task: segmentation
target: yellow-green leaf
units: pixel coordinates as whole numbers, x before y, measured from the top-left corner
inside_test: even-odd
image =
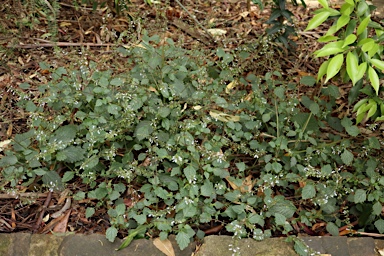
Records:
[[[374,89],[376,93],[376,95],[378,95],[379,87],[380,86],[379,82],[379,78],[377,73],[376,72],[373,68],[369,66],[368,69],[368,76],[371,83],[371,85]]]
[[[367,17],[363,19],[363,20],[358,27],[356,34],[357,36],[364,32],[364,31],[367,27],[370,21],[371,21],[370,19],[370,15],[367,16]]]
[[[343,54],[339,54],[335,56],[330,60],[330,61],[327,68],[327,76],[325,82],[325,83],[331,79],[333,77],[339,72],[341,67],[343,63],[344,58]]]
[[[329,7],[327,0],[319,0],[319,2],[324,8],[328,9]]]
[[[370,50],[368,51],[368,55],[369,57],[373,57],[379,50],[379,45],[376,43],[374,43],[374,44]]]
[[[358,82],[362,77],[363,79],[363,77],[366,72],[367,68],[367,64],[368,63],[364,62],[360,64],[357,71],[357,78],[356,78]]]
[[[345,15],[349,16],[352,12],[354,9],[354,5],[353,0],[347,0],[346,3],[343,4],[340,9],[340,13],[343,15]]]
[[[357,38],[355,34],[351,34],[345,38],[344,43],[342,46],[342,48],[343,48],[348,45],[349,45],[355,42]]]
[[[358,73],[356,72],[358,69],[358,60],[356,56],[351,52],[348,52],[346,59],[346,70],[348,75],[352,81],[352,82],[354,86],[357,82],[358,81],[357,78]]]
[[[370,104],[370,108],[367,114],[367,118],[369,118],[373,116],[376,112],[377,110],[377,105],[375,101],[373,104]]]
[[[240,121],[240,117],[238,116],[231,115],[215,110],[211,110],[209,113],[213,118],[219,120],[223,122],[230,122],[228,121],[236,122]]]
[[[354,108],[353,109],[354,112],[364,104],[368,102],[368,99],[363,99],[361,100],[355,104]]]
[[[336,30],[338,31],[339,29],[343,27],[347,24],[348,24],[349,20],[350,20],[350,16],[348,15],[341,15],[337,21],[337,26]]]
[[[369,40],[365,43],[363,44],[361,48],[363,50],[361,51],[368,52],[371,48],[372,50],[372,48],[375,43],[373,39],[372,39],[370,40]]]
[[[326,73],[329,62],[329,60],[325,61],[321,64],[321,65],[318,72],[317,83]]]
[[[339,40],[341,41],[332,42],[327,44],[319,50],[318,50],[313,53],[317,56],[315,57],[321,57],[328,56],[334,54],[339,53],[344,51],[344,47],[343,49],[342,47],[344,43],[344,40]]]
[[[311,30],[317,27],[321,24],[330,16],[330,12],[326,10],[317,14],[310,20],[306,29],[304,31]]]
[[[370,60],[371,64],[373,64],[375,68],[383,72],[384,70],[384,61],[376,59],[372,59]]]
[[[331,35],[326,35],[321,37],[316,41],[323,43],[329,42],[332,41],[339,39],[339,37]]]

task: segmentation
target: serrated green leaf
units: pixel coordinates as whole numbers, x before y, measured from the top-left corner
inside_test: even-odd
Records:
[[[86,160],[83,167],[85,168],[83,169],[91,169],[96,166],[99,162],[99,157],[95,155]]]
[[[160,107],[158,113],[162,118],[164,118],[168,116],[171,112],[171,109],[167,107]]]
[[[18,161],[18,160],[16,156],[12,154],[13,155],[7,155],[1,158],[0,161],[0,167],[3,167],[15,165]]]
[[[95,212],[95,209],[92,207],[87,207],[85,217],[88,218],[92,217]],[[112,240],[111,242],[113,242]],[[116,234],[117,236],[117,233]],[[108,237],[107,238],[108,240]]]
[[[380,202],[376,202],[373,206],[372,209],[372,213],[377,216],[379,216],[381,214],[383,206]]]
[[[70,125],[65,125],[60,127],[54,132],[54,136],[50,139],[50,143],[56,143],[65,144],[71,142],[76,137],[77,127],[76,125],[68,124]]]
[[[344,55],[343,54],[339,54],[331,58],[331,59],[328,65],[327,70],[325,83],[335,76],[340,70],[343,63],[344,57]]]
[[[344,164],[349,165],[351,164],[354,158],[353,154],[349,151],[345,149],[341,155],[341,158]]]
[[[114,242],[114,241],[117,236],[118,230],[114,227],[109,227],[106,231],[106,237],[110,242]]]
[[[382,219],[378,219],[380,220],[375,221],[374,225],[378,231],[382,234],[384,233],[384,220]]]
[[[274,204],[270,209],[270,212],[273,214],[279,213],[283,215],[287,218],[291,218],[295,212],[296,211],[296,207],[289,201],[285,200],[281,201],[279,201]]]
[[[378,95],[380,84],[378,75],[375,70],[371,67],[369,65],[368,70],[368,76],[371,83],[371,85],[374,89],[376,93],[376,95]]]
[[[316,79],[312,76],[304,76],[300,79],[300,83],[307,86],[312,86],[316,83]]]
[[[152,134],[153,130],[152,126],[151,125],[151,121],[145,120],[139,122],[135,129],[134,135],[136,138],[136,139],[140,141],[144,139],[149,137]]]
[[[275,221],[277,225],[283,226],[286,222],[286,217],[283,215],[279,213],[275,213]]]
[[[264,226],[264,221],[263,217],[258,214],[254,213],[251,213],[248,217],[248,221],[252,224],[257,224],[261,226]]]
[[[339,234],[339,228],[332,222],[328,222],[326,226],[326,230],[333,236],[338,236]]]
[[[25,90],[26,89],[30,88],[30,84],[23,82],[25,83],[21,83],[19,86],[20,88]]]
[[[332,169],[331,165],[328,164],[321,167],[321,173],[325,175],[331,175],[332,173]]]
[[[366,192],[365,190],[361,189],[357,189],[354,196],[354,201],[357,205],[357,203],[361,203],[365,202],[367,197]]]
[[[360,131],[358,127],[354,125],[353,126],[345,127],[345,129],[349,135],[353,136],[354,137],[358,136],[360,133]]]
[[[239,172],[244,172],[246,168],[246,166],[244,162],[239,162],[241,163],[236,163],[236,167],[238,168]]]
[[[16,134],[13,143],[13,149],[16,151],[24,151],[29,147],[31,143],[31,139],[33,138],[35,134],[35,130],[32,129],[28,131],[28,132],[20,134]]]
[[[109,104],[107,108],[108,113],[109,113],[113,115],[118,116],[121,110],[121,107],[115,104]]]
[[[201,187],[201,195],[208,197],[212,196],[216,193],[215,192],[212,182],[208,180],[205,180],[203,185]]]
[[[63,186],[61,178],[56,171],[47,171],[42,177],[42,179],[45,185],[49,188],[55,190],[59,190],[63,189]]]
[[[33,171],[36,175],[41,176],[45,175],[47,172],[47,170],[40,168],[34,170]]]
[[[316,193],[315,186],[314,188],[313,184],[306,184],[302,190],[302,197],[305,201],[305,199],[309,199],[315,197]]]
[[[114,78],[110,81],[110,85],[117,86],[121,86],[123,84],[123,80],[120,78]]]
[[[190,238],[188,234],[182,230],[181,231],[180,230],[176,236],[176,239],[177,243],[182,251],[184,248],[185,250],[186,246],[187,248],[190,242]]]
[[[73,179],[74,177],[75,172],[73,171],[66,171],[63,176],[62,181],[64,183],[65,183]]]
[[[189,165],[183,170],[184,174],[189,182],[191,182],[195,179],[196,175],[196,169],[191,165]]]
[[[315,102],[312,102],[309,107],[310,110],[312,114],[317,115],[319,113],[320,109],[319,105]]]
[[[65,159],[61,160],[70,163],[78,162],[84,159],[85,157],[86,150],[79,146],[70,146],[59,152],[58,151],[58,155],[60,153],[64,155],[65,157]]]

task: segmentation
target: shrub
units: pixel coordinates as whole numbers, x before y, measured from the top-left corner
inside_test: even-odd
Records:
[[[171,233],[175,233],[180,248],[185,248],[193,237],[204,238],[204,224],[221,225],[236,238],[249,237],[259,240],[275,235],[295,235],[298,231],[294,226],[311,226],[320,220],[325,222],[329,233],[337,236],[339,227],[350,223],[351,218],[359,218],[362,227],[374,228],[384,233],[383,221],[380,217],[383,198],[384,179],[380,174],[384,169],[380,156],[381,143],[374,137],[357,142],[353,140],[360,132],[347,117],[342,120],[331,116],[338,93],[337,87],[331,85],[322,89],[323,98],[297,97],[297,85],[284,81],[277,70],[259,78],[251,74],[246,77],[232,77],[236,73],[226,64],[235,57],[218,48],[220,70],[213,77],[209,70],[215,69],[216,63],[210,62],[202,52],[182,50],[169,41],[161,47],[155,47],[159,40],[156,36],[152,37],[144,36],[141,44],[130,49],[121,48],[120,52],[127,57],[127,73],[115,74],[110,70],[100,71],[93,62],[81,66],[79,70],[60,68],[52,70],[52,80],[38,88],[40,95],[36,101],[26,98],[20,102],[30,114],[30,131],[15,136],[12,149],[6,151],[0,162],[3,180],[15,187],[21,179],[23,187],[39,179],[51,190],[62,189],[70,182],[79,178],[88,188],[87,192],[79,191],[72,196],[77,200],[88,198],[99,200],[96,207],[107,207],[111,226],[107,231],[107,238],[112,242],[120,230],[129,230],[129,234],[122,247],[127,246],[133,238],[143,236],[147,232],[164,239]],[[312,87],[316,81],[310,77],[304,77],[300,82]],[[85,217],[91,217],[96,209],[88,206]]]
[[[351,104],[355,102],[361,94],[365,94],[362,99],[355,104],[354,109],[356,113],[356,123],[360,123],[365,118],[371,118],[376,121],[384,121],[384,113],[383,87],[380,83],[380,79],[383,75],[384,66],[383,55],[383,47],[382,43],[384,39],[383,28],[379,23],[373,21],[370,14],[375,7],[368,5],[365,0],[349,0],[344,3],[339,10],[329,7],[328,3],[324,0],[318,2],[324,7],[316,11],[316,15],[312,18],[307,27],[306,30],[314,29],[327,20],[333,20],[333,24],[324,36],[320,37],[318,41],[326,44],[323,48],[315,52],[317,57],[330,57],[320,66],[318,74],[318,81],[326,74],[325,83],[338,74],[345,80],[351,79],[354,87],[350,90],[349,97],[349,103]],[[370,84],[363,88],[364,82],[364,74]]]

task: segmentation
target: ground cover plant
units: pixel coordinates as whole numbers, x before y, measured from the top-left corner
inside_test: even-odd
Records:
[[[178,31],[170,35],[171,27],[160,36],[158,30],[136,29],[144,24],[130,12],[131,26],[121,31],[115,23],[108,24],[115,30],[100,28],[105,40],[117,40],[110,56],[92,55],[82,47],[78,60],[72,55],[66,65],[54,58],[37,59],[32,68],[34,75],[27,74],[29,66],[22,67],[29,77],[20,76],[14,87],[1,87],[9,99],[14,95],[14,101],[2,100],[5,117],[1,124],[16,123],[17,118],[21,119],[20,131],[15,133],[10,125],[2,131],[1,188],[5,198],[25,195],[34,196],[29,203],[24,196],[16,215],[2,211],[2,218],[14,224],[4,227],[3,232],[26,230],[42,233],[63,231],[54,228],[55,223],[66,222],[64,231],[103,232],[111,242],[117,237],[126,238],[121,248],[127,246],[132,239],[140,237],[159,237],[163,240],[175,233],[178,245],[183,249],[192,241],[210,234],[229,234],[238,239],[249,237],[259,240],[273,236],[297,236],[300,232],[312,235],[353,235],[384,232],[384,221],[382,216],[383,192],[383,140],[381,123],[365,118],[363,127],[361,115],[352,113],[352,107],[346,107],[354,86],[331,78],[337,74],[325,65],[342,69],[330,59],[324,63],[287,52],[281,42],[285,32],[253,34],[233,29],[231,35],[211,45],[208,37],[190,30],[174,20],[180,15],[179,9],[168,5],[142,5],[159,24],[171,24],[189,34],[182,39]],[[18,219],[28,220],[36,205],[47,204],[47,210],[34,213],[32,225],[18,225]],[[91,228],[76,227],[75,221],[87,223],[101,219],[107,223],[101,230],[89,224]],[[252,22],[252,15],[243,13],[234,17],[246,27]],[[353,57],[347,53],[346,70],[354,85],[359,80],[349,71]],[[382,54],[380,43],[381,28],[375,25],[378,48],[371,57]],[[339,48],[330,55],[343,51],[359,51],[360,44]],[[318,67],[309,72],[301,71],[309,60]],[[222,21],[214,17],[210,28],[222,29]],[[71,29],[51,36],[63,41]],[[31,21],[40,22],[37,15],[25,18],[22,28]],[[12,53],[9,48],[3,50],[8,59],[7,65],[12,65]],[[64,58],[69,53],[55,47],[52,52]],[[42,219],[48,213],[59,216],[58,221]],[[381,65],[376,56],[368,60],[380,70]],[[305,256],[305,250],[296,239],[296,251]],[[84,33],[85,38],[89,37],[93,27],[91,21]],[[365,13],[356,16],[356,24],[369,17]],[[336,16],[336,12],[325,6],[322,12]],[[352,104],[364,97],[355,92]],[[376,93],[375,102],[380,105],[382,94]],[[198,44],[187,47],[191,36]],[[325,21],[314,16],[313,20],[319,25]],[[2,81],[12,80],[5,71]],[[49,196],[42,199],[37,196],[47,191]],[[98,6],[92,8],[79,10],[92,13]],[[222,4],[224,12],[233,7]],[[21,113],[17,114],[6,109],[11,107]],[[245,5],[231,11],[246,10]],[[327,75],[326,81],[319,83],[323,75]],[[380,90],[374,83],[369,88]],[[63,217],[71,215],[75,222]],[[114,13],[124,13],[124,7]],[[359,111],[366,116],[368,109]],[[317,69],[321,73],[316,81]],[[106,58],[100,65],[99,58]],[[72,199],[72,206],[65,203]],[[66,45],[57,43],[54,47]]]

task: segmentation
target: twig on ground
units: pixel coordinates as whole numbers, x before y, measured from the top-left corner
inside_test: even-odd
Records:
[[[54,43],[32,44],[12,45],[7,45],[7,48],[20,48],[24,49],[39,48],[56,47],[54,46],[61,47],[77,47],[81,46],[94,47],[105,47],[118,46],[115,44],[110,44],[112,43],[105,44],[101,43],[78,43],[60,42],[56,42]]]
[[[207,35],[212,41],[212,42],[216,43],[216,41],[213,37],[211,33],[198,21],[195,16],[191,14],[179,0],[175,0],[180,7],[193,19],[200,28],[204,30],[204,31]]]

